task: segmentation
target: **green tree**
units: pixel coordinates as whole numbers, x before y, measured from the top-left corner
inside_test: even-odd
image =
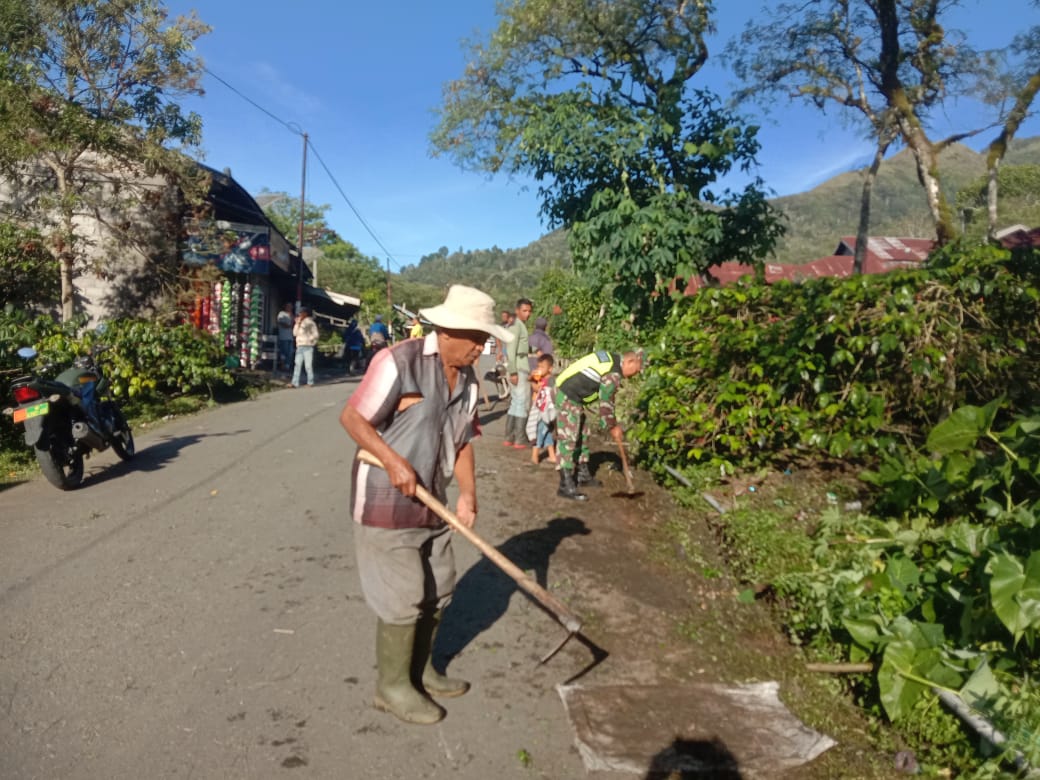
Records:
[[[430,138],[435,152],[449,155],[465,169],[532,175],[539,184],[542,212],[552,227],[569,227],[575,269],[612,291],[610,301],[642,322],[660,321],[671,305],[670,295],[688,279],[727,259],[760,264],[782,231],[757,179],[738,193],[717,189],[718,179],[736,168],[750,172],[758,149],[755,129],[721,107],[716,97],[692,84],[708,55],[704,36],[712,31],[710,2],[676,4],[660,0],[519,0],[500,7],[501,23],[485,44],[475,44],[463,76],[446,86],[438,124]]]
[[[1006,222],[1015,222],[1031,225],[1040,224],[1040,165],[1034,164],[1001,166],[997,172],[997,186],[993,187],[992,168],[984,176],[958,192],[955,201],[958,211],[966,216],[965,236],[971,239],[983,239],[992,234],[992,223],[988,218],[985,225],[970,219],[971,215],[989,211],[990,196],[999,188],[1002,214]]]
[[[198,145],[202,126],[198,115],[183,112],[176,101],[186,94],[198,94],[201,62],[191,54],[194,41],[209,30],[192,15],[168,22],[166,9],[156,0],[0,0],[0,28],[5,42],[0,61],[0,170],[19,197],[3,199],[8,218],[38,226],[60,270],[62,317],[68,322],[75,314],[74,279],[85,268],[121,254],[121,248],[131,244],[143,248],[150,260],[165,259],[170,269],[178,255],[172,227],[141,218],[145,212],[177,212],[184,202],[202,199],[206,186],[198,167],[181,152]],[[106,225],[112,246],[99,246],[83,227],[86,220]]]
[[[857,266],[861,268],[869,226],[870,195],[880,164],[891,143],[899,137],[912,150],[938,240],[945,244],[955,233],[951,212],[939,183],[938,156],[944,148],[978,131],[969,131],[933,141],[925,129],[930,113],[952,94],[965,92],[979,72],[980,60],[961,32],[944,30],[940,18],[954,3],[937,3],[932,0],[811,0],[800,3],[780,3],[748,23],[742,35],[727,47],[727,56],[744,85],[739,96],[764,104],[779,96],[811,102],[822,110],[835,105],[860,118],[875,143],[875,157],[864,179],[857,247]]]
[[[0,222],[0,300],[15,306],[20,310],[28,306],[53,303],[58,298],[60,291],[59,278],[53,257],[46,249],[43,237],[37,230],[20,226],[9,222]]]
[[[983,89],[984,98],[1001,108],[1002,122],[999,132],[986,148],[988,180],[987,195],[988,235],[992,240],[997,229],[998,213],[999,167],[1005,156],[1010,142],[1015,136],[1027,116],[1040,88],[1040,25],[1036,25],[1017,34],[1008,49],[991,53],[991,57],[1001,62],[1003,67],[995,66],[996,76]],[[1040,8],[1040,0],[1034,0],[1033,5]]]
[[[614,346],[612,339],[601,340],[602,316],[605,302],[577,276],[571,271],[552,269],[544,274],[535,292],[535,302],[538,316],[545,316],[549,322],[548,330],[552,337],[557,357],[578,357],[598,347],[603,348]]]
[[[376,258],[365,256],[350,242],[340,240],[323,248],[320,262],[322,286],[335,291],[358,297],[366,301],[385,299],[385,272]]]
[[[265,187],[258,196],[267,201],[263,209],[266,215],[287,240],[295,244],[299,242],[300,200],[285,193],[268,191]],[[326,204],[320,205],[304,202],[303,246],[324,248],[343,240],[328,224],[326,214],[332,206]]]

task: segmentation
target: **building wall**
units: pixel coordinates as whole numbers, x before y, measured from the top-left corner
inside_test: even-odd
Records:
[[[147,316],[152,313],[163,288],[175,279],[179,262],[178,253],[180,201],[179,193],[164,178],[105,162],[94,156],[85,156],[79,163],[89,181],[83,190],[81,206],[74,218],[79,258],[74,279],[76,313],[85,313],[92,326],[105,319],[123,316]],[[41,220],[40,200],[54,191],[53,175],[43,164],[27,165],[18,178],[0,178],[0,218],[33,224],[46,235],[55,230],[60,216],[56,210],[47,210]],[[122,204],[135,200],[142,201],[135,208],[123,208]],[[55,301],[54,315],[60,314],[60,302]]]

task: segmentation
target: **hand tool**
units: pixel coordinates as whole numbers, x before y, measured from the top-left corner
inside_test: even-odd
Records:
[[[581,622],[573,612],[519,568],[494,547],[461,522],[458,517],[421,485],[416,484],[416,497],[446,523],[470,542],[483,554],[511,578],[542,607],[556,618],[568,631],[567,636],[538,663],[543,664],[556,655],[569,640],[580,632]],[[362,462],[383,469],[383,465],[378,458],[365,450],[359,450],[358,459]]]
[[[619,438],[618,443],[620,456],[628,493],[631,494],[635,492],[632,480],[632,476],[629,465],[625,448],[623,441]]]

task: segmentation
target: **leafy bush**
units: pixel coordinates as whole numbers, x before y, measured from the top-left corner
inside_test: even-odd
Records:
[[[933,772],[947,766],[999,774],[1000,761],[986,765],[957,720],[935,701],[940,694],[980,712],[1007,735],[1003,758],[1040,764],[1040,696],[1035,682],[1040,674],[1040,420],[1034,400],[1040,383],[1040,256],[988,247],[950,247],[933,256],[924,270],[763,286],[750,281],[722,289],[707,289],[680,305],[657,337],[635,405],[641,461],[656,469],[708,463],[726,470],[834,457],[871,467],[864,475],[875,491],[871,515],[844,511],[835,505],[808,519],[761,507],[728,513],[720,520],[738,576],[773,596],[792,637],[831,658],[872,662],[876,672],[854,678],[863,703],[893,720]]]
[[[597,292],[571,271],[550,270],[543,276],[535,294],[535,316],[545,316],[549,321],[548,331],[554,342],[557,356],[564,358],[580,357],[596,349],[620,350],[631,348],[634,336],[630,323],[608,304],[608,296]]]
[[[136,320],[119,320],[108,323],[103,333],[91,330],[78,333],[84,323],[80,321],[63,326],[46,316],[33,317],[8,307],[0,316],[0,394],[5,404],[10,400],[10,380],[22,372],[24,365],[15,353],[20,346],[34,346],[39,354],[35,365],[65,367],[77,356],[87,354],[93,346],[100,343],[111,348],[104,352],[102,360],[114,396],[125,400],[132,414],[135,403],[162,403],[180,395],[201,394],[211,396],[216,387],[234,385],[234,376],[225,368],[225,353],[220,343],[209,334],[187,325],[170,326],[162,323]],[[20,430],[6,424],[0,431],[0,447],[22,447]]]
[[[877,491],[870,514],[843,510],[836,502],[817,512],[804,501],[746,504],[716,520],[731,552],[734,572],[749,585],[740,600],[750,600],[756,591],[772,595],[793,640],[831,660],[868,661],[876,671],[853,678],[862,703],[893,720],[925,765],[998,772],[1002,760],[1040,764],[1040,694],[1036,684],[1040,662],[1040,414],[1025,415],[998,427],[1000,399],[983,407],[963,406],[932,430],[920,449],[899,447],[885,454],[879,467],[862,475]],[[990,763],[955,717],[936,701],[940,694],[986,718],[1008,737],[997,759]]]
[[[226,369],[224,348],[212,335],[186,324],[171,326],[141,320],[121,320],[110,323],[103,334],[88,334],[84,340],[86,346],[99,341],[113,348],[104,355],[114,396],[130,399],[153,400],[187,394],[212,394],[216,386],[234,384],[234,376]]]
[[[1036,355],[1040,349],[1040,295],[1037,254],[1014,255],[1006,250],[984,247],[970,250],[951,249],[933,258],[926,269],[843,279],[823,278],[766,285],[750,281],[724,288],[708,288],[677,306],[667,326],[660,331],[636,407],[640,422],[635,431],[644,461],[662,465],[704,460],[741,464],[790,458],[794,452],[868,459],[902,441],[921,441],[924,431],[962,403],[982,403],[1006,391],[1009,412],[1028,407],[1040,384]]]

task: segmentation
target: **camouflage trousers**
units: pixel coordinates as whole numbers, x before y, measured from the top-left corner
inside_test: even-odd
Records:
[[[572,472],[577,463],[588,463],[590,455],[586,433],[587,419],[584,406],[574,402],[558,391],[555,400],[557,410],[556,431],[558,461],[562,472]]]

